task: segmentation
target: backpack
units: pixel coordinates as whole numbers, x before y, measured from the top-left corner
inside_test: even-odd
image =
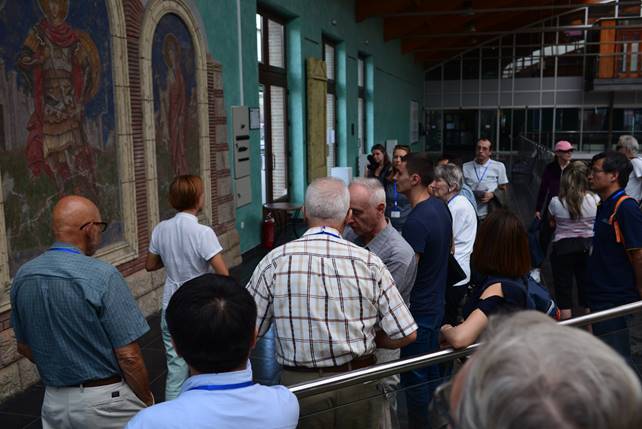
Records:
[[[520,280],[498,277],[489,277],[485,283],[483,290],[492,284],[499,283],[503,285],[509,285],[517,288],[523,291],[526,295],[526,309],[539,311],[548,315],[556,320],[560,320],[560,311],[547,288],[535,280],[530,275]]]
[[[620,206],[622,202],[628,199],[636,200],[632,197],[625,194],[619,197],[615,204],[613,212],[609,218],[609,225],[613,226],[616,240],[616,243],[624,245],[624,238],[622,235],[621,229],[619,223],[615,217]]]

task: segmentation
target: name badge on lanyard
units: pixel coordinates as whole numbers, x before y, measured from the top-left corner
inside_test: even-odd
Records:
[[[401,212],[398,206],[398,198],[397,185],[395,180],[393,183],[393,192],[394,202],[393,207],[391,210],[390,217],[393,218],[400,218],[401,216]]]

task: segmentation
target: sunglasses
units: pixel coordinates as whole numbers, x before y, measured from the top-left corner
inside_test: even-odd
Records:
[[[84,224],[78,229],[82,230],[89,225],[94,225],[99,227],[100,231],[101,232],[105,232],[108,226],[108,222],[88,222]]]

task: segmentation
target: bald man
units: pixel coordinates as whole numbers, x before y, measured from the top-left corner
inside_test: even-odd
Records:
[[[20,353],[36,364],[46,390],[41,413],[43,428],[122,428],[133,415],[154,401],[149,386],[148,374],[137,341],[149,328],[121,274],[111,265],[91,257],[98,248],[107,223],[103,222],[98,208],[90,201],[80,196],[66,196],[54,206],[52,225],[56,242],[41,255],[25,264],[18,271],[11,287],[12,323]]]

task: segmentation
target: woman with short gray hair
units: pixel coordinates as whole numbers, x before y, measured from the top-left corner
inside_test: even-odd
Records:
[[[639,145],[637,139],[630,135],[621,135],[616,146],[617,151],[622,153],[629,158],[633,168],[630,174],[628,183],[625,189],[626,194],[636,199],[638,203],[642,202],[642,159],[639,155]]]
[[[542,313],[529,311],[517,313],[509,317],[493,317],[480,348],[453,381],[447,413],[452,417],[458,429],[527,429],[552,428],[579,429],[626,429],[642,427],[642,389],[635,373],[617,353],[606,344],[585,331],[576,328],[558,325],[550,318]]]
[[[459,305],[466,292],[466,287],[470,281],[470,257],[472,252],[477,230],[477,218],[475,209],[467,198],[460,194],[463,183],[463,174],[461,169],[454,164],[436,165],[434,180],[431,186],[433,196],[441,199],[447,204],[452,216],[453,239],[454,245],[454,256],[458,263],[466,274],[466,278],[452,286],[448,285],[446,292],[446,306],[444,323],[456,324],[458,315]]]

